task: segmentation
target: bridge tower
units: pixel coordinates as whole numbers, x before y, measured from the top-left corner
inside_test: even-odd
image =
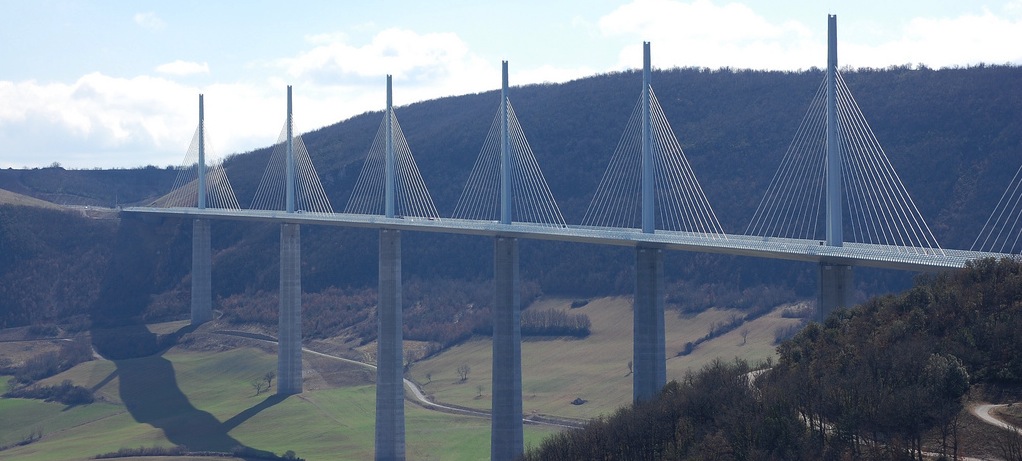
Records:
[[[494,241],[494,267],[495,299],[493,317],[491,456],[491,461],[508,461],[516,458],[524,452],[522,397],[520,310],[519,247],[517,237],[497,236]],[[508,95],[508,62],[502,61],[502,82],[500,112],[501,122],[500,145],[500,224],[510,225],[512,213],[512,190]]]
[[[199,325],[212,319],[211,270],[211,246],[210,223],[208,219],[194,219],[193,225],[192,269],[191,282],[191,325]],[[197,167],[197,209],[205,209],[207,204],[206,191],[206,174],[204,128],[204,104],[203,95],[199,94],[198,156]]]
[[[405,457],[405,429],[404,410],[402,311],[401,231],[393,229],[380,229],[379,265],[378,336],[375,438],[375,459],[379,461],[403,461]],[[386,91],[385,138],[384,187],[385,217],[395,219],[395,161],[392,94],[392,77],[388,74]]]
[[[828,15],[828,50],[826,74],[827,107],[826,124],[826,245],[836,247],[843,246],[843,217],[842,196],[843,188],[841,175],[842,155],[839,134],[839,129],[836,105],[837,93],[836,73],[837,69],[837,34],[836,15]],[[838,308],[852,306],[852,269],[849,265],[824,261],[820,263],[820,287],[817,311],[817,320],[823,320],[829,313]]]
[[[663,254],[661,249],[651,245],[639,245],[636,250],[636,280],[633,310],[633,398],[636,402],[652,399],[666,383],[665,329],[664,322],[664,289]],[[641,205],[642,233],[652,234],[655,230],[654,197],[654,169],[650,90],[651,70],[650,42],[643,42],[642,130],[641,141]]]
[[[301,290],[301,262],[300,225],[296,223],[281,223],[280,242],[280,266],[279,299],[277,395],[285,395],[301,393],[303,389],[302,379]],[[295,163],[293,145],[292,89],[289,84],[287,88],[286,148],[285,168],[286,174],[286,213],[295,213]]]

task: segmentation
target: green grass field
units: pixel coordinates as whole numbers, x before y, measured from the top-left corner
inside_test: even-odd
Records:
[[[124,447],[142,447],[182,445],[195,450],[229,451],[239,445],[281,454],[290,449],[307,460],[343,459],[358,460],[372,458],[376,388],[369,384],[312,390],[282,400],[267,392],[256,396],[250,382],[275,368],[275,356],[254,348],[241,348],[220,352],[201,352],[173,349],[164,355],[116,362],[95,361],[82,364],[44,382],[59,382],[66,379],[95,390],[104,402],[69,408],[61,404],[19,399],[0,399],[0,444],[16,443],[38,427],[44,433],[41,441],[0,452],[1,459],[36,460],[60,460],[83,459]],[[489,458],[489,420],[434,412],[409,403],[406,407],[407,454],[410,459],[476,460]],[[526,442],[536,444],[553,430],[531,426],[526,428]]]
[[[523,390],[523,408],[525,412],[580,419],[589,419],[632,403],[632,390],[628,362],[632,360],[632,314],[630,297],[594,299],[587,306],[570,312],[585,313],[592,322],[591,335],[584,339],[526,339],[522,346]],[[677,357],[685,343],[704,336],[713,322],[726,322],[737,311],[712,309],[686,319],[673,312],[668,312],[665,319],[668,379],[680,379],[689,371],[695,371],[716,358],[728,360],[739,357],[755,363],[775,356],[774,329],[799,322],[798,320],[781,318],[779,310],[748,323],[738,329],[703,343],[689,356]],[[414,364],[409,374],[439,401],[480,409],[490,409],[490,378],[492,367],[491,340],[484,338],[466,342],[428,360]],[[545,299],[529,309],[569,309],[571,301],[566,299]],[[461,382],[456,370],[463,363],[471,369],[467,382]],[[743,328],[750,329],[744,344],[740,333]],[[571,405],[575,398],[588,400],[584,405]]]
[[[19,399],[0,399],[0,446],[18,442],[39,428],[44,437],[35,443],[0,451],[0,459],[37,460],[85,459],[121,448],[185,446],[193,450],[229,451],[238,445],[281,454],[290,449],[305,459],[369,459],[373,452],[375,393],[370,374],[363,368],[307,354],[304,361],[306,392],[282,399],[266,392],[256,396],[251,383],[277,367],[274,353],[255,347],[241,347],[213,352],[174,348],[162,355],[119,361],[98,360],[85,363],[42,382],[53,385],[67,379],[94,390],[100,401],[90,405],[67,408],[61,404]],[[575,312],[588,314],[592,322],[592,334],[586,339],[528,339],[522,344],[524,412],[584,420],[611,412],[631,402],[631,376],[628,369],[632,348],[630,297],[596,299]],[[702,344],[692,355],[677,357],[686,342],[703,337],[712,323],[726,321],[735,311],[713,309],[687,319],[669,311],[666,318],[669,379],[678,379],[716,358],[758,361],[774,356],[773,330],[798,321],[779,317],[779,311],[748,323],[744,327]],[[412,366],[409,375],[438,401],[479,409],[490,408],[491,340],[472,340]],[[489,458],[490,420],[440,413],[406,403],[406,452],[409,459],[479,460]],[[526,444],[536,445],[556,429],[526,425]],[[569,299],[547,299],[539,301],[532,309],[568,309]],[[184,322],[151,326],[150,331],[168,332],[184,326]],[[461,383],[455,370],[464,363],[471,367],[468,380]],[[576,396],[589,401],[583,405],[571,405]],[[750,330],[744,345],[739,331]]]

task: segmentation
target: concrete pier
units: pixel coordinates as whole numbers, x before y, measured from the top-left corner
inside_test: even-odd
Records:
[[[495,299],[493,317],[492,413],[491,446],[491,461],[506,461],[514,459],[524,452],[522,397],[519,271],[519,259],[518,242],[516,238],[496,237],[494,250]]]
[[[819,280],[820,286],[816,316],[816,321],[823,321],[834,309],[851,307],[853,303],[853,272],[851,266],[838,264],[820,263],[820,276]]]
[[[199,325],[212,319],[211,270],[211,251],[210,222],[205,219],[194,219],[193,225],[192,273],[191,290],[191,325]],[[199,137],[197,169],[197,208],[206,209],[206,174],[205,155],[204,104],[203,95],[199,94],[199,120],[198,133]]]
[[[300,225],[292,223],[281,224],[280,247],[279,321],[278,328],[278,352],[277,395],[285,395],[301,393],[303,389],[302,378],[302,367],[301,300],[301,278]]]
[[[827,161],[826,182],[826,245],[833,247],[843,247],[843,219],[842,196],[843,186],[841,172],[843,157],[840,140],[840,120],[837,114],[837,27],[835,15],[828,15],[828,49],[826,75],[827,97],[827,110],[826,125],[827,129],[826,154]],[[823,321],[834,309],[852,306],[852,266],[820,262],[819,295],[816,316],[816,321]]]
[[[211,237],[209,220],[196,218],[193,222],[193,238],[191,284],[191,325],[199,325],[212,319],[211,270]]]
[[[843,245],[843,218],[842,195],[843,186],[841,172],[841,166],[843,162],[843,154],[841,149],[839,120],[837,109],[837,52],[836,15],[828,15],[828,52],[826,74],[827,100],[826,129],[826,207],[826,244],[830,246],[839,247]]]
[[[375,441],[375,460],[380,461],[396,461],[405,459],[405,431],[403,377],[402,317],[401,236],[398,230],[380,229],[379,265],[378,336]]]
[[[635,402],[651,400],[666,384],[665,330],[664,317],[664,275],[662,250],[655,248],[637,247],[636,256],[636,285],[633,312],[633,398]]]

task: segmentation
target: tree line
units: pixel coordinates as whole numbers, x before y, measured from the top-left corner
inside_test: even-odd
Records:
[[[640,460],[700,460],[923,459],[923,450],[953,459],[960,455],[958,442],[964,394],[975,384],[1018,387],[1022,379],[1022,262],[1012,259],[972,261],[965,269],[918,277],[915,286],[901,294],[878,297],[853,308],[832,313],[823,323],[812,323],[793,338],[780,344],[777,364],[766,363],[758,379],[748,363],[716,361],[678,381],[669,383],[656,399],[622,409],[579,430],[559,433],[526,453],[525,460],[635,459]],[[1021,439],[1003,441],[1008,458]]]
[[[904,68],[845,70],[843,75],[909,191],[944,247],[967,247],[1018,167],[1017,153],[1022,149],[1022,130],[1017,130],[1017,115],[1022,108],[1022,86],[1016,85],[1022,69],[1009,66],[986,66],[963,69]],[[187,220],[121,217],[120,222],[87,219],[68,213],[0,205],[0,327],[65,320],[76,315],[144,321],[179,317],[187,313],[191,225]],[[653,87],[724,229],[742,233],[793,136],[823,72],[782,72],[686,68],[655,71]],[[571,173],[546,176],[568,222],[579,222],[604,172],[640,90],[639,74],[630,71],[594,76],[562,84],[513,87],[510,95],[542,170]],[[816,269],[805,264],[719,255],[672,253],[665,258],[670,307],[691,312],[723,305],[753,309],[815,295]],[[422,102],[398,108],[404,131],[433,199],[444,216],[452,212],[500,99],[494,91]],[[558,242],[522,241],[521,276],[541,293],[574,296],[630,294],[634,281],[632,255],[627,249]],[[57,201],[79,197],[105,204],[143,201],[166,192],[176,172],[149,168],[111,172],[53,169],[1,171],[0,187]],[[277,289],[277,228],[271,225],[217,221],[213,228],[213,291],[218,304],[235,296],[272,295]],[[303,228],[303,289],[308,292],[373,290],[376,283],[376,233],[365,229],[307,228]],[[383,114],[375,111],[302,135],[335,210],[343,209]],[[402,270],[408,280],[463,280],[474,283],[491,272],[492,242],[484,237],[405,234]],[[408,320],[430,322],[424,329],[414,324],[407,334],[449,342],[470,333],[484,315],[484,305],[451,293],[449,300],[406,305],[415,312]],[[243,207],[248,205],[269,159],[268,148],[231,156],[224,165]],[[855,274],[858,297],[908,288],[911,277],[900,272],[863,270]],[[316,336],[349,321],[325,319],[307,329]],[[139,254],[111,263],[113,255],[123,251]],[[355,315],[343,308],[334,315]],[[445,326],[458,317],[459,326]]]

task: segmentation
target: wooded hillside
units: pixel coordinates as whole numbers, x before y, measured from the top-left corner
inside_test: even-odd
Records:
[[[1022,160],[1022,68],[982,66],[965,69],[890,68],[843,71],[844,78],[910,193],[943,247],[968,248]],[[191,224],[180,220],[122,219],[119,230],[76,217],[42,218],[4,208],[3,224],[21,232],[0,231],[0,246],[17,250],[0,252],[0,323],[11,325],[62,318],[87,306],[117,313],[116,303],[134,316],[153,318],[186,313]],[[820,71],[786,72],[692,69],[654,71],[653,88],[726,232],[743,233],[824,74]],[[640,75],[633,71],[591,77],[567,83],[512,88],[509,98],[568,223],[580,222],[642,88]],[[424,179],[441,214],[450,215],[497,109],[499,95],[493,92],[437,99],[395,109]],[[817,269],[808,264],[700,254],[672,253],[667,256],[668,303],[680,309],[701,309],[719,304],[747,307],[814,295]],[[435,301],[437,313],[424,298],[405,296],[406,313],[429,313],[438,323],[467,316],[460,329],[484,321],[493,243],[481,237],[411,234],[404,236],[403,271],[406,279],[453,287],[459,297]],[[631,292],[634,254],[626,249],[562,243],[524,241],[521,246],[522,275],[537,294],[594,295]],[[215,221],[213,228],[215,304],[230,315],[234,306],[251,306],[277,291],[278,229],[269,225]],[[170,187],[172,170],[153,167],[110,172],[68,171],[58,168],[0,171],[0,183],[23,194],[73,203],[108,206],[141,202]],[[341,293],[360,306],[362,290],[375,288],[377,235],[369,230],[304,227],[303,232],[303,290],[307,293]],[[335,211],[343,209],[383,115],[375,111],[303,135]],[[225,166],[243,208],[250,202],[268,160],[269,149],[231,156]],[[912,274],[857,269],[856,282],[861,296],[907,288]],[[92,291],[59,285],[68,270],[107,280],[110,288],[130,280],[135,296],[103,297],[89,281]],[[33,283],[80,299],[54,297],[46,310],[32,308]],[[135,252],[125,264],[107,265],[113,250],[94,256],[85,247]],[[54,230],[52,219],[65,219],[68,232]],[[19,243],[29,237],[42,242],[34,246]],[[153,272],[159,280],[142,279]],[[450,332],[454,338],[470,330]]]
[[[742,362],[716,362],[679,382],[671,382],[655,400],[617,411],[613,416],[590,423],[584,429],[556,434],[524,457],[529,460],[638,459],[651,460],[751,460],[870,459],[881,460],[922,459],[922,449],[951,459],[958,454],[963,398],[971,383],[1017,388],[1022,382],[1022,335],[1016,327],[1022,323],[1022,262],[986,259],[960,270],[922,278],[904,294],[874,298],[860,306],[831,314],[822,325],[813,323],[779,347],[780,360],[753,382],[749,364]],[[1022,436],[1001,435],[991,430],[984,443],[1006,459],[1017,459]],[[924,435],[931,436],[924,447]]]

